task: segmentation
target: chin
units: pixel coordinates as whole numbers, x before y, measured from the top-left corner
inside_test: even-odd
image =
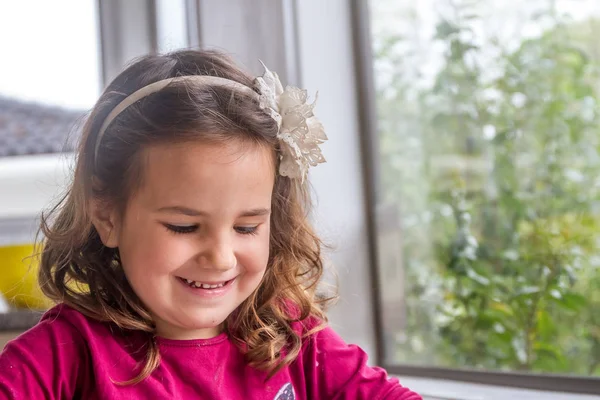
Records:
[[[201,319],[203,320],[194,321],[194,322],[190,327],[189,325],[189,329],[196,330],[209,329],[221,326],[223,324],[224,320],[220,319],[215,320],[215,319],[211,320],[207,319]]]
[[[211,312],[211,310],[199,309],[192,313],[179,311],[179,312],[168,314],[161,318],[159,313],[157,316],[157,335],[170,339],[181,340],[208,339],[219,335],[222,331],[222,326],[228,314],[224,314],[220,312]]]
[[[183,327],[187,329],[196,330],[209,329],[221,326],[225,320],[226,316],[217,315],[216,313],[207,312],[203,310],[198,313],[203,315],[197,315],[191,318]]]

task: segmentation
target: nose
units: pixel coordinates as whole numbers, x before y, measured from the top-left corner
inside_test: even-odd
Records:
[[[200,253],[200,265],[202,268],[223,271],[229,270],[235,267],[237,263],[233,247],[228,238],[224,234],[224,237],[219,237],[208,242],[206,248]]]

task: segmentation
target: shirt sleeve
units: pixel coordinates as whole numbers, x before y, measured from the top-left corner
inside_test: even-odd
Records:
[[[400,385],[398,379],[389,377],[384,369],[367,366],[368,355],[358,346],[346,344],[340,336],[329,327],[325,328],[307,338],[303,350],[303,360],[308,398],[313,399],[356,400],[422,400],[421,396]]]
[[[86,347],[82,337],[70,323],[60,318],[43,320],[34,327],[7,344],[0,356],[0,400],[59,399],[72,399],[77,397],[78,378],[85,375],[84,370],[87,365]]]

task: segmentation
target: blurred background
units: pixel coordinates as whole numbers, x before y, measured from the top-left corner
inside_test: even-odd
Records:
[[[431,399],[600,399],[600,4],[598,0],[221,0],[0,0],[0,345],[34,324],[48,305],[36,288],[34,242],[40,213],[62,194],[71,173],[74,149],[82,122],[104,87],[132,58],[148,53],[198,47],[223,49],[256,74],[261,73],[260,58],[287,83],[319,93],[318,112],[330,139],[323,147],[328,162],[310,172],[316,203],[315,224],[326,242],[334,246],[328,257],[339,285],[340,301],[330,312],[331,324],[347,341],[361,345],[373,360]]]

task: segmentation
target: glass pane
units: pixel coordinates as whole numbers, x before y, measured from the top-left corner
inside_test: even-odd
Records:
[[[186,5],[187,0],[156,0],[157,33],[158,49],[161,53],[173,51],[191,46],[188,40],[187,12]]]
[[[370,5],[379,126],[378,137],[378,247],[380,263],[386,363],[600,376],[600,43],[600,2],[593,0],[454,0],[401,1],[397,0],[371,0]]]
[[[94,0],[21,0],[0,2],[0,46],[3,61],[0,67],[0,95],[21,100],[38,102],[73,109],[84,109],[91,108],[99,94],[101,86],[100,77],[99,37],[96,4]]]

